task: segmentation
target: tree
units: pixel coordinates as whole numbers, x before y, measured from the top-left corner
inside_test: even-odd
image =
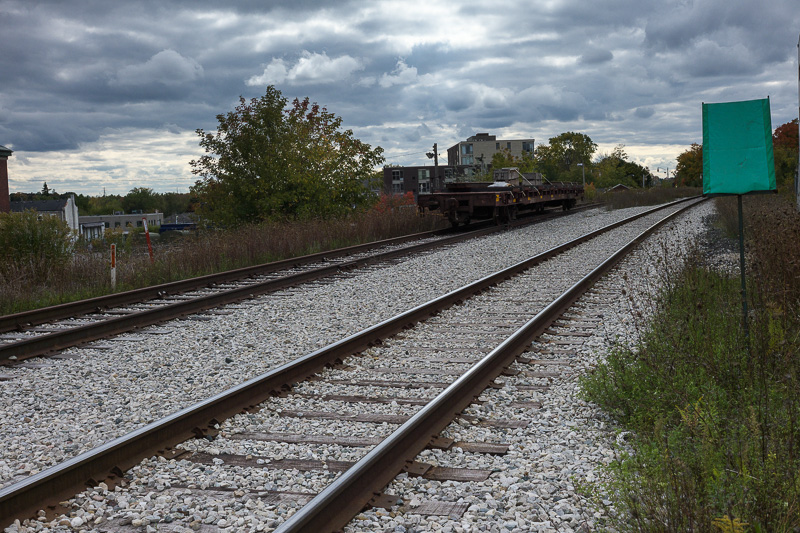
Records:
[[[573,181],[577,172],[580,173],[577,163],[589,166],[591,159],[597,148],[596,144],[585,134],[573,132],[566,132],[549,139],[549,145],[540,146],[537,150],[537,169],[552,181]]]
[[[521,158],[514,156],[507,148],[493,154],[491,162],[491,168],[494,170],[505,168],[518,168],[523,173],[535,172],[536,161],[533,155],[529,152],[523,152]]]
[[[122,200],[122,204],[125,211],[130,213],[138,209],[144,213],[151,213],[155,211],[160,203],[158,197],[151,188],[141,187],[137,187],[130,190],[126,196]]]
[[[624,145],[620,144],[614,148],[611,154],[602,155],[594,164],[593,170],[594,174],[593,181],[596,186],[605,188],[621,184],[631,187],[642,187],[643,179],[646,185],[651,182],[650,172],[647,168],[634,162],[628,160],[628,156],[624,150]]]
[[[201,176],[190,191],[197,197],[196,209],[199,214],[220,225],[234,225],[271,219],[326,217],[342,214],[374,201],[367,185],[375,167],[383,163],[382,148],[374,148],[354,138],[351,130],[341,131],[341,119],[307,98],[295,101],[287,110],[287,101],[274,86],[269,86],[264,96],[247,101],[243,97],[233,111],[218,115],[219,126],[215,133],[207,133],[201,129],[196,130],[206,154],[191,163],[194,174]]]
[[[676,186],[702,187],[703,163],[703,150],[701,145],[693,143],[689,149],[680,154],[677,158],[677,163],[675,171]]]
[[[797,151],[798,149],[798,119],[793,119],[793,120],[776,128],[773,134],[773,144],[774,148],[788,148]]]
[[[103,195],[105,196],[90,197],[88,203],[88,215],[97,215],[112,214],[115,212],[122,212],[123,210],[122,197],[118,195]]]
[[[779,185],[791,184],[797,172],[798,158],[798,118],[777,127],[773,134],[773,152],[775,165],[776,181]]]

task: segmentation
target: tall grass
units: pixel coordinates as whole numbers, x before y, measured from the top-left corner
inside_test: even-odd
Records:
[[[582,380],[583,394],[615,415],[622,425],[633,431],[632,451],[611,465],[607,485],[621,514],[617,527],[623,531],[753,531],[790,532],[800,528],[800,333],[800,216],[777,196],[745,198],[748,263],[749,339],[744,336],[739,278],[707,267],[700,250],[657,300],[658,312],[634,347],[613,350],[595,372]],[[723,205],[723,219],[730,210]]]
[[[411,205],[382,212],[375,210],[340,219],[254,225],[227,231],[200,231],[192,235],[164,234],[160,238],[153,234],[155,262],[151,263],[142,233],[134,233],[118,246],[117,271],[117,291],[152,285],[363,243],[447,226],[446,220],[432,216],[421,217]],[[110,256],[105,244],[102,251],[85,249],[74,254],[61,264],[52,266],[45,277],[34,276],[24,263],[10,265],[0,272],[0,314],[9,314],[29,309],[110,293]]]
[[[633,189],[625,191],[609,192],[598,192],[594,195],[595,201],[605,204],[610,209],[618,209],[654,205],[665,203],[682,198],[701,195],[703,191],[699,188],[681,187],[654,187],[645,189]]]

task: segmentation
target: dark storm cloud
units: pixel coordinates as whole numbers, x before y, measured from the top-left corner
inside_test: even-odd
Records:
[[[645,2],[637,0],[527,2],[499,0],[488,9],[479,1],[417,3],[301,0],[290,2],[252,0],[230,3],[207,0],[113,2],[0,0],[0,23],[4,42],[0,60],[0,143],[27,154],[74,149],[118,131],[190,133],[197,128],[214,129],[216,115],[232,109],[239,96],[260,97],[268,84],[274,84],[288,99],[308,97],[337,114],[367,142],[401,153],[422,152],[437,142],[444,147],[478,131],[513,131],[544,139],[569,130],[586,132],[597,142],[635,144],[622,137],[631,133],[653,143],[698,141],[699,101],[772,97],[774,121],[778,125],[796,116],[796,73],[786,70],[794,61],[800,16],[792,0],[778,0],[757,7],[722,0]]]

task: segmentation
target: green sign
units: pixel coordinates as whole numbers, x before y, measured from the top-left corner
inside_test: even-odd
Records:
[[[702,105],[703,125],[703,195],[737,195],[755,192],[776,191],[769,98],[757,100]]]

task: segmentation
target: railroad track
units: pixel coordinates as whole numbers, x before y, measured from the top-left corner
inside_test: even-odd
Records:
[[[0,316],[0,365],[18,364],[22,361],[68,348],[237,302],[267,293],[333,276],[341,276],[360,268],[394,261],[402,257],[451,245],[506,229],[482,222],[469,231],[440,230],[339,249],[131,291],[9,315]],[[527,217],[511,224],[517,226],[542,222],[565,214],[551,212],[544,216]]]
[[[654,215],[640,215],[637,229],[624,229],[614,224],[479,280],[287,364],[232,389],[0,491],[0,515],[5,519],[34,515],[46,501],[58,508],[56,502],[77,492],[88,481],[90,486],[116,481],[124,483],[123,471],[153,453],[169,459],[149,463],[171,465],[168,470],[207,464],[244,468],[304,469],[321,473],[310,477],[317,496],[312,498],[307,486],[301,491],[264,489],[263,484],[235,491],[253,497],[310,502],[283,524],[280,531],[325,531],[342,527],[367,504],[381,504],[376,496],[400,471],[413,472],[425,476],[465,475],[414,463],[413,458],[427,446],[450,447],[454,444],[433,439],[530,345],[531,341],[554,323],[573,301],[644,236],[639,234],[643,226],[651,226]],[[359,429],[346,428],[348,440],[324,435],[316,440],[337,442],[363,451],[342,462],[327,458],[281,463],[278,458],[250,453],[220,453],[220,448],[233,447],[228,441],[314,445],[314,433],[253,435],[252,426],[279,427],[286,418],[345,421],[360,424],[382,424],[386,433],[358,441]],[[621,231],[635,235],[623,249],[600,260],[585,261],[587,271],[562,279],[566,271],[556,263],[593,245],[604,253],[603,240]],[[331,393],[333,389],[357,385],[380,391],[372,397]],[[439,328],[447,346],[425,344]],[[459,447],[495,453],[480,443],[459,443]],[[117,494],[100,488],[91,497],[119,499]],[[234,426],[218,436],[220,422],[230,417]],[[334,402],[326,413],[310,410],[320,402]],[[275,399],[298,383],[296,396]],[[424,319],[426,323],[415,331],[406,329]],[[420,360],[440,366],[414,367]],[[184,489],[190,492],[205,484],[200,482]],[[178,444],[194,437],[202,437],[177,448]],[[326,488],[316,483],[336,479]],[[508,305],[517,302],[520,308],[508,310]],[[364,353],[364,357],[348,358],[355,353]],[[172,474],[161,472],[164,480]],[[335,369],[321,371],[327,365]]]

